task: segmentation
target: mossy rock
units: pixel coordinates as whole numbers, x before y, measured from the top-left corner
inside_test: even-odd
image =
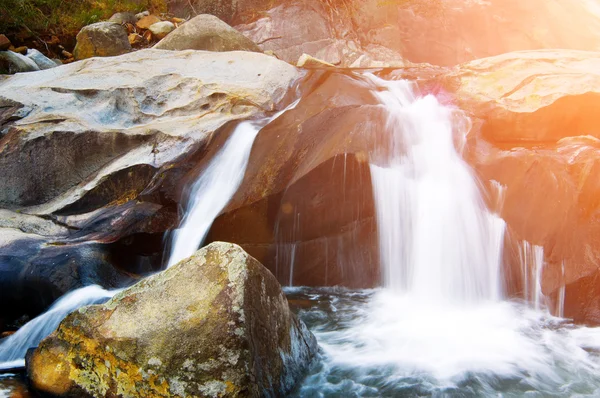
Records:
[[[240,397],[281,396],[291,391],[295,382],[307,366],[317,347],[315,338],[290,311],[286,298],[273,275],[257,261],[236,245],[217,242],[208,246],[182,262],[123,291],[105,304],[86,307],[69,315],[52,335],[45,339],[35,351],[28,356],[27,366],[32,385],[45,392],[61,396],[126,397]]]

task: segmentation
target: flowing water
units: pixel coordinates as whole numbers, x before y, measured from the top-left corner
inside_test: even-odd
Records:
[[[192,185],[184,217],[180,227],[173,232],[171,253],[168,262],[169,267],[190,256],[200,248],[211,226],[215,219],[225,207],[236,192],[243,179],[254,140],[261,129],[288,110],[293,108],[298,104],[298,100],[272,117],[253,121],[244,121],[239,124],[232,135],[224,146],[200,175],[197,181]]]
[[[103,302],[110,298],[120,290],[116,290],[108,291],[96,285],[91,285],[73,291],[60,298],[48,311],[32,320],[19,329],[16,333],[3,340],[0,344],[0,370],[20,367],[24,366],[24,360],[27,350],[32,347],[36,347],[40,341],[56,329],[61,321],[71,312],[83,306]]]

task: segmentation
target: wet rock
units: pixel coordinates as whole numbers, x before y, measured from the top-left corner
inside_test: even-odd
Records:
[[[9,49],[12,45],[12,44],[8,38],[3,34],[0,34],[0,51],[4,51]]]
[[[134,25],[137,23],[138,19],[137,19],[135,14],[128,12],[119,12],[121,13],[116,13],[112,15],[108,22],[111,22],[120,24],[124,25],[125,24],[130,24]]]
[[[295,382],[306,368],[317,349],[316,339],[292,313],[277,281],[262,265],[234,244],[214,243],[164,272],[153,276],[122,292],[105,304],[86,307],[69,315],[53,333],[27,359],[28,376],[36,388],[53,394],[104,397],[118,395],[133,397],[144,396],[282,396],[291,391]]]
[[[138,20],[135,24],[138,29],[149,29],[153,24],[161,22],[160,18],[154,15],[147,15]]]
[[[161,40],[174,30],[175,30],[175,26],[172,22],[168,21],[158,22],[153,24],[148,28],[152,33],[157,40]]]
[[[262,52],[262,50],[253,42],[231,27],[216,17],[211,15],[199,15],[182,25],[158,43],[154,48],[166,50],[184,50],[188,49],[214,51],[234,51],[238,50],[245,51]]]
[[[39,66],[35,62],[29,58],[18,53],[11,51],[2,51],[0,54],[0,74],[11,74],[36,71],[40,70]]]
[[[58,66],[58,64],[44,55],[39,51],[35,49],[29,49],[26,56],[32,60],[36,63],[40,70],[49,69]]]
[[[77,36],[77,43],[73,53],[75,59],[79,60],[94,57],[104,57],[120,55],[131,51],[131,46],[128,41],[126,29],[122,25],[111,22],[100,22],[84,27]]]

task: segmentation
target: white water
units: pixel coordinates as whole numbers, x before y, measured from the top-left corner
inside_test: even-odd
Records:
[[[239,124],[232,135],[224,146],[215,156],[196,182],[192,186],[185,213],[180,227],[173,232],[171,251],[167,266],[169,267],[190,256],[200,248],[212,224],[231,199],[236,192],[243,179],[253,143],[260,130],[288,110],[294,108],[300,100],[298,100],[279,113],[270,118],[266,118],[256,121],[244,121]]]
[[[415,98],[408,81],[388,81],[371,78],[385,90],[375,93],[389,112],[387,127],[389,141],[385,145],[392,149],[391,153],[375,154],[374,162],[381,162],[383,166],[372,164],[371,171],[377,215],[384,286],[393,290],[412,294],[420,300],[457,300],[471,302],[499,299],[501,286],[499,270],[504,232],[504,222],[487,210],[471,170],[456,151],[454,143],[461,144],[466,132],[462,130],[469,123],[458,123],[459,117],[455,111],[439,104],[434,96]]]
[[[500,273],[505,223],[486,208],[473,173],[459,155],[470,123],[460,112],[441,105],[433,96],[414,95],[410,83],[403,81],[386,81],[370,76],[375,94],[389,113],[384,148],[372,154],[371,174],[377,216],[384,289],[367,294],[368,298],[350,305],[350,310],[339,304],[332,304],[328,316],[336,319],[334,326],[321,322],[325,315],[317,311],[306,316],[324,351],[323,365],[306,381],[300,396],[328,390],[333,395],[388,396],[493,396],[533,394],[567,396],[579,393],[595,396],[600,390],[600,361],[595,350],[600,349],[600,333],[598,329],[576,328],[550,315],[546,309],[541,283],[544,262],[543,249],[523,242],[522,259],[527,303],[503,301]]]
[[[0,369],[8,369],[24,366],[24,358],[28,348],[37,347],[40,341],[46,337],[55,330],[63,319],[70,313],[75,310],[84,306],[104,301],[115,295],[119,290],[108,291],[96,285],[91,285],[73,291],[63,296],[52,305],[48,311],[32,320],[19,329],[16,333],[5,339],[0,345]]]

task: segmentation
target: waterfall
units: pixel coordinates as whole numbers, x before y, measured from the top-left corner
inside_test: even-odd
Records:
[[[299,99],[272,117],[258,120],[241,122],[223,147],[210,162],[206,169],[202,172],[197,181],[192,185],[184,217],[179,228],[174,231],[172,237],[171,251],[167,266],[169,267],[190,256],[200,248],[212,224],[231,199],[236,192],[243,179],[253,143],[260,130],[288,110],[292,109],[299,103]]]
[[[443,106],[431,95],[420,97],[414,95],[411,83],[404,81],[386,81],[370,76],[379,88],[375,93],[389,114],[383,148],[372,155],[371,173],[377,218],[384,286],[392,290],[404,292],[428,299],[470,301],[497,300],[501,297],[500,265],[505,222],[487,210],[473,173],[455,148],[462,145],[469,125],[467,118],[453,109]]]
[[[9,369],[24,366],[24,358],[28,348],[37,347],[40,342],[57,328],[60,323],[68,314],[77,309],[87,305],[99,303],[108,300],[121,290],[108,291],[96,285],[91,285],[73,291],[60,298],[48,311],[32,320],[19,329],[16,333],[3,340],[0,346],[0,370],[5,369]]]

